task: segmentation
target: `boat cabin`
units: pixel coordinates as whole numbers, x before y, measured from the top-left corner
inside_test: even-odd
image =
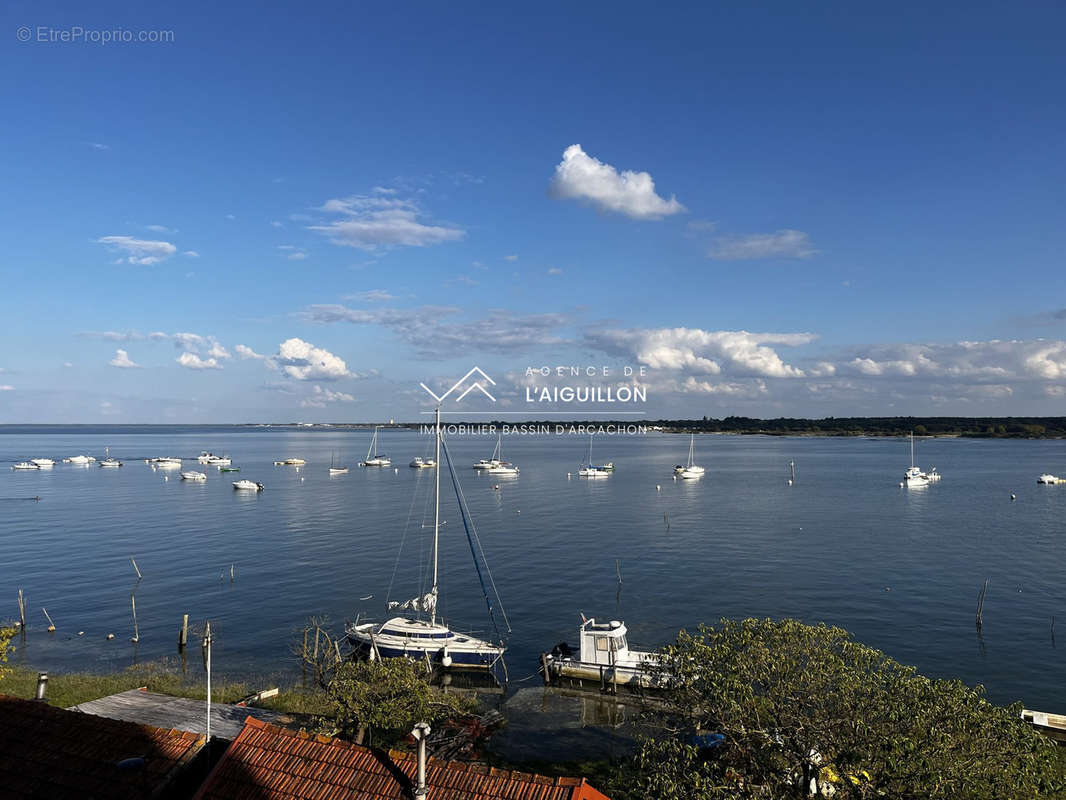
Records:
[[[580,661],[604,665],[625,664],[635,659],[630,656],[626,637],[627,629],[622,622],[615,620],[604,623],[597,623],[594,618],[583,621],[580,632]]]

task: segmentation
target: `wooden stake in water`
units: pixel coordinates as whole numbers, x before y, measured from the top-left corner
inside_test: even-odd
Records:
[[[25,629],[26,624],[25,611],[25,601],[23,591],[20,587],[18,590],[18,602],[20,618],[20,625],[22,629]]]
[[[203,645],[206,655],[207,697],[206,701],[207,707],[206,740],[209,744],[211,734],[210,730],[211,722],[211,650],[212,638],[209,620],[206,624]]]
[[[981,630],[983,622],[983,606],[988,586],[989,580],[987,577],[979,593],[978,603],[976,617],[976,626],[979,632]]]
[[[134,558],[131,555],[130,560],[132,565],[136,573],[139,581],[142,579],[142,575]]]
[[[134,636],[129,640],[135,644],[139,642],[139,632],[136,613],[135,596],[131,593],[131,605],[134,629]]]
[[[52,619],[45,608],[43,607],[41,608],[49,623],[48,632],[55,632],[56,628]]]
[[[183,614],[183,622],[179,632],[178,643],[179,649],[184,650],[187,644],[188,624],[189,614]]]
[[[230,579],[231,583],[234,582],[235,576],[235,565],[231,563],[230,570]]]

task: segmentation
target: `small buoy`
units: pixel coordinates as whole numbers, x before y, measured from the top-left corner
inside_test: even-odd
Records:
[[[516,509],[515,513],[518,514],[522,513],[521,512],[520,510]]]
[[[77,634],[79,637],[84,635],[84,631],[78,631]]]
[[[789,479],[788,481],[788,485],[791,486],[793,485],[793,483],[792,479]]]
[[[448,668],[453,664],[453,660],[448,651],[446,647],[442,650],[441,664],[443,667]]]
[[[1011,501],[1015,501],[1016,499],[1016,497],[1014,493],[1011,493],[1010,497]]]
[[[569,471],[567,474],[568,481],[571,477],[571,473]]]
[[[891,590],[891,588],[889,587],[885,587],[884,591],[886,592],[890,592]]]
[[[52,633],[56,631],[56,629],[54,625],[49,625],[47,629],[48,633]]]
[[[301,482],[304,482],[305,478],[303,477],[301,477]]]
[[[164,476],[164,482],[167,482],[169,480],[169,476]]]
[[[399,471],[398,468],[394,468],[394,474],[398,474]]]
[[[905,483],[901,482],[899,484],[899,488],[903,488],[904,484]]]
[[[675,475],[674,474],[673,479],[676,483],[677,479],[677,476]]]
[[[106,637],[107,640],[112,640],[115,638],[115,634],[111,633],[108,633]]]
[[[656,484],[656,490],[659,491],[661,491],[661,485]]]

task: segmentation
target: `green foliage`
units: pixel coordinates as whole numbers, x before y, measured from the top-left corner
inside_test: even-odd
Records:
[[[405,736],[420,720],[432,724],[470,711],[471,705],[457,695],[443,693],[430,685],[427,671],[420,665],[401,657],[383,660],[346,662],[337,669],[327,689],[330,709],[322,723],[321,732],[354,740],[360,738],[361,729],[372,731],[378,738],[378,743]]]
[[[658,714],[665,736],[642,744],[640,752],[607,793],[618,800],[805,797],[813,780],[836,798],[896,798],[900,800],[1016,800],[1064,796],[1064,765],[1055,745],[1019,720],[1020,707],[998,708],[959,681],[933,680],[852,639],[843,629],[777,620],[723,621],[717,628],[701,627],[696,634],[681,633],[675,643],[665,648],[661,670],[672,712]],[[673,732],[710,731],[725,734],[725,744],[708,757],[679,742]]]
[[[9,648],[13,650],[14,648],[10,647],[10,641],[16,632],[16,628],[0,628],[0,678],[1,680],[8,670],[1,665],[7,661]]]

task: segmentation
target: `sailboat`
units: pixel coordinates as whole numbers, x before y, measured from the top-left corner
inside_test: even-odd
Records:
[[[914,435],[912,430],[910,437],[911,465],[905,472],[903,484],[909,488],[927,486],[929,483],[941,480],[941,476],[934,467],[927,474],[914,464]]]
[[[349,468],[345,466],[339,466],[335,464],[335,459],[333,451],[331,451],[331,465],[329,469],[330,476],[344,474],[348,473]]]
[[[123,466],[123,462],[113,458],[110,456],[109,447],[105,447],[105,459],[98,462],[98,466],[104,468],[117,468]]]
[[[502,434],[499,435],[497,444],[490,459],[481,459],[473,465],[473,469],[490,469],[501,464],[499,456],[502,446]]]
[[[360,462],[360,466],[390,466],[392,462],[388,456],[376,453],[378,438],[378,431],[380,426],[375,426],[373,435],[366,459],[362,462]]]
[[[437,613],[437,603],[439,590],[438,567],[440,520],[440,468],[435,473],[435,500],[432,555],[432,585],[429,592],[403,602],[389,602],[388,609],[414,612],[392,618],[383,623],[363,622],[346,623],[345,630],[349,643],[371,659],[405,657],[447,667],[490,669],[502,658],[507,646],[453,630]],[[495,628],[493,606],[483,578],[486,574],[498,602],[498,597],[474,528],[453,469],[450,455],[445,447],[444,452],[472,553],[481,552],[481,564],[474,558],[491,619]],[[442,438],[439,406],[436,411],[436,462],[440,464]]]
[[[692,434],[690,440],[690,446],[688,456],[688,460],[686,465],[676,465],[674,471],[677,476],[686,479],[701,478],[705,473],[705,468],[694,463],[694,434]]]
[[[509,462],[504,461],[502,457],[502,434],[500,434],[496,450],[494,454],[496,457],[496,462],[487,469],[488,474],[495,475],[512,475],[517,476],[519,473],[519,468]]]
[[[592,434],[590,434],[587,462],[579,469],[578,476],[592,478],[607,477],[614,469],[613,462],[608,462],[607,464],[598,466],[592,464]]]

